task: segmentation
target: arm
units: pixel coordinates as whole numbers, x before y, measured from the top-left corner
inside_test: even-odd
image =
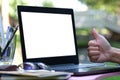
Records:
[[[111,61],[112,62],[119,63],[120,65],[120,49],[113,47],[112,47],[109,53],[111,54],[110,62]]]
[[[89,45],[88,50],[88,55],[91,61],[94,62],[113,62],[120,63],[120,49],[112,47],[111,46],[107,40],[101,35],[97,33],[95,29],[93,29],[92,32],[93,36],[95,39],[94,40],[90,40],[88,43],[88,47]]]

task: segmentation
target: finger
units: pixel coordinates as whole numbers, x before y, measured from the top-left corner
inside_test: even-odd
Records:
[[[97,46],[98,45],[96,41],[97,40],[91,40],[88,42],[88,46]]]
[[[88,52],[88,56],[91,56],[89,57],[94,56],[99,56],[100,55],[100,51],[90,51]]]
[[[99,50],[99,47],[97,46],[89,46],[88,48],[88,52],[90,50]]]
[[[93,62],[97,62],[97,61],[99,57],[100,56],[94,56],[90,57],[90,60]]]
[[[99,33],[95,30],[97,29],[93,28],[92,33],[93,37],[97,40],[99,37]]]

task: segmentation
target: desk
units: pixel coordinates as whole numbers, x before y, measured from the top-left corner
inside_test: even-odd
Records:
[[[79,76],[81,77],[77,76],[77,77],[73,76],[68,79],[69,80],[101,80],[105,78],[113,76],[117,76],[120,75],[120,72],[113,72],[111,73],[101,74],[95,75],[83,76]]]

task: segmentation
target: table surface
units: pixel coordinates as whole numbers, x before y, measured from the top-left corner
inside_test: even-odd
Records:
[[[69,80],[99,80],[110,77],[115,76],[116,76],[120,75],[120,72],[114,72],[110,73],[102,74],[95,75],[83,76],[78,77],[80,76],[73,76],[68,79]]]

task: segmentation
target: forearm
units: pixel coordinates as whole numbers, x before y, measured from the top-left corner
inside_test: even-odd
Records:
[[[110,51],[110,60],[111,62],[120,63],[120,49],[113,47],[112,47]]]

